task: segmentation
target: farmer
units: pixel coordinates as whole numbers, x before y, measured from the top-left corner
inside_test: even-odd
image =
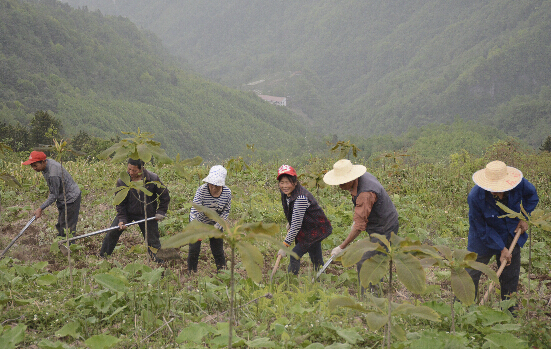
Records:
[[[292,249],[301,259],[304,254],[308,253],[313,264],[315,271],[324,264],[322,253],[321,241],[332,233],[332,227],[324,212],[310,192],[300,185],[297,179],[296,171],[290,165],[282,165],[278,170],[277,178],[281,195],[281,200],[283,208],[289,227],[284,241],[285,246],[289,247],[294,241],[296,246]],[[288,267],[288,271],[298,275],[300,267],[300,260],[290,256],[290,263]],[[279,249],[278,255],[285,257],[286,253],[283,249]]]
[[[370,236],[375,233],[383,235],[389,239],[393,231],[397,235],[399,227],[398,213],[388,194],[380,183],[373,175],[366,171],[366,167],[362,165],[353,165],[348,159],[341,159],[334,164],[333,169],[324,175],[324,182],[330,185],[338,185],[341,189],[350,193],[354,207],[353,223],[349,234],[346,238],[343,243],[333,249],[330,255],[334,256],[339,254],[363,231],[367,231],[372,242],[381,242],[376,238]],[[361,259],[357,264],[357,269],[359,274],[363,262],[378,253],[377,251],[369,251],[363,254]]]
[[[232,196],[231,191],[225,184],[225,179],[228,171],[221,165],[215,165],[210,170],[208,176],[202,180],[207,183],[201,185],[197,190],[193,199],[193,204],[201,205],[215,210],[222,219],[227,220],[230,212]],[[223,238],[210,238],[209,241],[212,254],[214,258],[217,270],[226,268],[226,263],[223,245]],[[189,245],[188,264],[188,271],[197,272],[198,261],[201,247],[201,240]],[[203,213],[198,211],[192,207],[190,214],[190,222],[194,220],[211,225],[222,231],[224,227],[209,218]]]
[[[55,202],[58,210],[58,221],[56,225],[58,236],[65,237],[65,230],[69,229],[72,235],[75,233],[78,219],[81,201],[81,193],[80,189],[66,169],[61,166],[61,164],[54,160],[46,157],[45,153],[38,151],[32,151],[28,160],[22,163],[24,165],[29,165],[37,172],[41,172],[49,188],[49,195],[45,202],[38,208],[34,211],[34,215],[37,219],[41,217],[43,210]],[[65,219],[65,213],[67,216],[67,222]]]
[[[146,218],[144,212],[144,196],[147,198],[147,217],[155,217],[155,219],[142,223],[138,224],[145,239],[145,229],[147,224],[147,245],[158,250],[161,246],[159,236],[158,221],[162,220],[166,215],[170,200],[169,192],[167,188],[151,182],[158,182],[162,184],[157,174],[143,169],[144,163],[142,160],[135,160],[129,158],[127,162],[127,171],[131,181],[143,181],[145,177],[145,188],[151,192],[151,196],[144,195],[144,191],[139,192],[134,189],[130,189],[125,198],[121,203],[116,206],[117,215],[113,221],[111,226],[118,226],[119,230],[112,230],[107,233],[103,241],[100,252],[100,256],[104,257],[112,254],[121,234],[127,228],[125,224],[134,221],[142,220]],[[154,252],[148,248],[148,252],[153,260],[159,263],[164,262],[157,258]],[[117,187],[126,186],[124,182],[119,178],[116,184]]]
[[[521,212],[520,204],[530,214],[537,205],[539,200],[535,187],[527,180],[523,176],[520,170],[507,166],[503,161],[492,161],[484,168],[474,173],[472,178],[476,185],[472,189],[468,195],[469,215],[469,221],[468,250],[478,254],[476,261],[481,263],[488,264],[492,256],[496,256],[498,268],[503,262],[507,264],[500,277],[501,293],[502,300],[506,299],[513,293],[517,291],[521,262],[521,254],[520,249],[525,243],[527,239],[526,231],[528,227],[527,223],[517,218],[498,218],[506,213],[496,205],[499,202],[516,212]],[[475,285],[475,292],[477,293],[481,272],[473,269],[467,269]],[[521,229],[522,233],[511,254],[508,250],[514,238],[516,229]],[[515,310],[516,306],[508,309]]]

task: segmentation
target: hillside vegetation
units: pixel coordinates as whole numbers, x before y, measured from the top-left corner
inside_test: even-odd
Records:
[[[63,137],[69,138],[83,131],[90,135],[105,138],[120,136],[120,132],[140,128],[144,131],[153,132],[170,154],[180,153],[184,156],[199,155],[208,158],[224,158],[243,153],[248,143],[265,154],[296,153],[306,148],[306,129],[289,110],[272,106],[251,93],[236,91],[215,83],[208,82],[195,74],[181,69],[182,64],[170,57],[157,37],[150,32],[140,30],[132,22],[122,17],[103,16],[99,11],[77,10],[56,1],[36,1],[0,0],[0,123],[28,126],[37,110],[46,111],[63,123]],[[4,133],[0,138],[13,137]]]
[[[147,262],[143,239],[135,226],[126,230],[113,254],[105,259],[98,257],[103,234],[81,239],[72,248],[73,277],[71,282],[67,258],[60,254],[55,238],[56,208],[51,206],[26,231],[0,262],[0,342],[7,348],[176,348],[220,348],[228,346],[228,323],[230,270],[216,271],[208,244],[203,242],[198,273],[187,274],[187,246],[177,249],[169,262],[162,265]],[[263,262],[259,267],[261,281],[253,280],[247,272],[242,252],[237,253],[235,282],[236,300],[233,348],[381,348],[385,335],[382,329],[372,329],[373,317],[381,316],[380,310],[358,294],[358,277],[355,267],[346,267],[334,261],[316,283],[311,282],[314,272],[308,257],[304,256],[299,277],[285,273],[290,257],[283,258],[271,284],[269,279],[276,257],[277,249],[264,242],[256,242]],[[546,348],[550,342],[551,254],[549,233],[533,227],[532,238],[522,249],[522,269],[518,295],[520,310],[516,319],[506,310],[510,303],[498,301],[499,294],[492,294],[493,301],[481,306],[454,302],[454,314],[450,304],[453,299],[449,269],[426,266],[425,292],[412,293],[396,278],[392,279],[394,312],[405,307],[424,306],[424,316],[416,317],[407,312],[393,317],[393,342],[393,348],[484,348],[515,349]],[[471,175],[491,160],[499,159],[520,169],[528,180],[536,186],[540,197],[539,209],[551,211],[551,158],[548,152],[526,152],[509,142],[500,141],[484,149],[482,158],[465,153],[453,155],[448,162],[429,163],[415,155],[353,159],[354,163],[364,164],[384,185],[399,213],[401,236],[419,244],[442,245],[459,252],[466,247],[469,224],[466,197],[473,184]],[[277,168],[284,163],[294,165],[302,183],[313,193],[332,223],[333,233],[322,242],[324,260],[328,259],[331,250],[347,236],[353,217],[350,196],[336,187],[316,187],[315,180],[338,159],[326,153],[306,160],[247,161],[248,167],[237,167],[234,158],[221,162],[229,171],[226,183],[232,190],[231,226],[254,222],[274,223],[280,228],[274,238],[284,241],[285,222],[276,179]],[[82,189],[82,202],[77,234],[89,233],[108,227],[114,216],[113,196],[106,194],[113,186],[125,164],[80,159],[63,163]],[[18,162],[29,154],[4,151],[1,166],[21,183],[22,187],[9,187],[0,180],[3,208],[0,214],[0,246],[5,247],[29,220],[33,210],[49,195],[43,176]],[[187,228],[193,195],[212,164],[186,168],[180,175],[172,165],[159,167],[148,164],[149,169],[157,173],[170,191],[171,201],[167,218],[160,222],[161,238],[164,242]],[[358,301],[353,310],[329,305],[345,296]],[[387,309],[385,298],[377,298],[378,308]],[[367,235],[363,232],[352,247]],[[225,251],[229,260],[230,250],[226,242]],[[487,290],[487,282],[482,282],[480,287]],[[385,292],[389,278],[384,276]],[[357,311],[369,307],[366,313]]]
[[[551,103],[549,98],[551,79],[551,0],[491,0],[487,1],[409,0],[380,1],[370,0],[332,1],[254,1],[232,0],[225,1],[191,0],[172,2],[156,0],[65,0],[70,4],[128,17],[136,23],[156,33],[171,51],[183,57],[198,71],[210,78],[233,87],[261,90],[265,94],[290,96],[290,106],[307,114],[324,133],[365,136],[383,133],[402,133],[410,127],[451,121],[457,116],[495,126],[511,135],[519,136],[533,146],[538,146],[551,132]],[[245,84],[264,80],[252,87]]]

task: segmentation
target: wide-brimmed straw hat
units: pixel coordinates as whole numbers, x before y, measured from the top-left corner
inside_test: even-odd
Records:
[[[203,179],[203,181],[213,185],[220,186],[224,186],[225,184],[225,180],[227,173],[227,171],[223,166],[219,165],[215,165],[210,169],[209,174],[208,176]]]
[[[508,191],[516,187],[521,182],[523,175],[521,171],[513,167],[507,166],[503,161],[493,161],[488,163],[485,168],[478,171],[473,174],[473,180],[477,185],[485,190],[492,192],[503,192]]]
[[[347,159],[342,159],[333,164],[333,169],[325,174],[323,178],[324,182],[330,185],[338,185],[350,182],[350,181],[354,180],[364,174],[367,170],[365,166],[361,165],[354,165]]]

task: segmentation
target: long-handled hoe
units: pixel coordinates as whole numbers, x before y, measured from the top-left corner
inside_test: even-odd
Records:
[[[3,251],[0,256],[2,259],[5,254],[13,245],[21,236],[24,232],[31,224],[36,218],[37,217],[33,216],[24,227],[20,232],[9,244]]]
[[[119,229],[119,227],[117,226],[113,226],[108,228],[97,231],[82,235],[74,237],[64,240],[58,242],[58,245],[60,250],[64,256],[68,256],[68,251],[66,245],[64,245],[64,243],[71,242],[80,239],[92,236]],[[155,217],[149,217],[149,218],[137,221],[131,222],[124,225],[129,226],[146,222],[155,219]]]
[[[512,252],[522,232],[523,231],[519,228],[518,227],[515,231],[516,234],[510,246],[509,250],[509,254],[512,254]],[[495,283],[491,283],[490,286],[484,296],[480,303],[481,305],[488,301],[489,295],[493,289]],[[502,261],[501,265],[496,274],[497,274],[498,279],[499,277],[503,271],[507,263],[506,263]]]

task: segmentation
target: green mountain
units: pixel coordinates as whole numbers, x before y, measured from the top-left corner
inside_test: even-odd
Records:
[[[551,132],[551,102],[548,96],[551,83],[551,1],[547,0],[350,0],[344,1],[322,0],[269,1],[259,0],[188,0],[176,1],[142,0],[67,0],[71,5],[99,9],[103,12],[126,16],[136,23],[156,33],[170,51],[185,58],[192,67],[209,78],[229,86],[289,97],[290,107],[303,113],[321,127],[322,132],[366,136],[384,133],[400,133],[412,126],[421,126],[430,123],[448,123],[458,117],[498,127],[509,134],[521,137],[533,146],[538,146]]]
[[[0,0],[0,123],[27,125],[37,110],[47,111],[61,121],[66,137],[74,136],[82,130],[93,136],[107,138],[121,135],[121,131],[145,131],[155,133],[157,139],[171,155],[194,156],[198,155],[208,158],[226,158],[243,153],[247,145],[253,145],[258,152],[283,156],[299,153],[306,145],[306,129],[287,108],[271,106],[253,93],[235,90],[207,80],[181,68],[183,64],[168,54],[157,37],[150,32],[140,30],[128,18],[105,16],[98,11],[92,12],[85,9],[76,9],[56,1],[36,1]],[[0,135],[1,139],[11,135]]]

